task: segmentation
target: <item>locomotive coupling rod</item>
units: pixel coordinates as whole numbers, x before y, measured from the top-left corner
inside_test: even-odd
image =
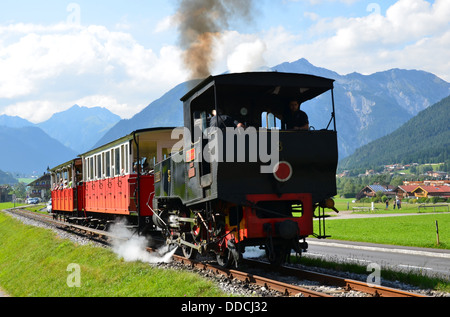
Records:
[[[192,218],[178,217],[177,220],[181,222],[190,222],[195,224],[197,223],[196,219]]]
[[[197,246],[193,244],[181,239],[182,238],[178,238],[176,241],[177,243],[181,245],[185,245],[192,248],[198,250],[196,251],[200,251],[202,247],[201,245]]]

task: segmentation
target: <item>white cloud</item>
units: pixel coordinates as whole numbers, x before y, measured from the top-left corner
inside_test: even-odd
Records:
[[[263,57],[263,53],[266,49],[265,45],[261,40],[257,39],[256,41],[248,43],[244,43],[237,45],[234,51],[228,56],[228,60],[227,64],[230,72],[242,72],[251,71],[259,68],[265,65],[265,61]]]
[[[19,115],[34,122],[48,118],[54,113],[77,102],[83,106],[104,106],[122,117],[127,118],[133,115],[169,89],[186,80],[187,74],[183,69],[180,59],[181,50],[174,46],[165,46],[157,53],[139,44],[130,34],[122,32],[113,32],[102,26],[80,26],[63,24],[48,26],[25,24],[0,26],[0,114]]]
[[[385,15],[367,12],[366,16],[355,18],[338,17],[333,19],[314,16],[315,22],[307,31],[296,34],[292,33],[280,26],[273,28],[257,36],[263,44],[264,50],[258,50],[262,57],[253,56],[252,59],[263,59],[271,66],[287,61],[292,61],[305,57],[314,64],[334,70],[343,74],[355,71],[365,73],[371,73],[397,67],[411,69],[418,69],[431,72],[450,82],[450,63],[447,55],[450,50],[450,0],[437,0],[432,4],[424,0],[399,0],[388,8]],[[237,54],[237,49],[244,42],[249,44],[258,41],[252,36],[234,34],[231,43],[227,46],[229,55]]]
[[[157,25],[155,28],[154,33],[160,33],[168,30],[177,26],[179,22],[175,15],[171,15],[173,16],[168,16],[163,19],[157,23]]]

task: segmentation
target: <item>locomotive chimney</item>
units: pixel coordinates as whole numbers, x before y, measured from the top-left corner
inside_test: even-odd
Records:
[[[183,56],[185,65],[190,72],[190,79],[196,79],[208,77],[211,73],[211,69],[214,63],[214,41],[220,37],[222,31],[229,27],[229,22],[234,18],[245,18],[249,19],[252,11],[252,4],[253,0],[179,0],[179,8],[176,16],[179,22],[179,41],[181,46],[185,51]]]

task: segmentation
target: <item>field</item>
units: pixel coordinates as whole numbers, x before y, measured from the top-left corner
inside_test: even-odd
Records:
[[[226,295],[211,282],[201,278],[197,274],[160,269],[152,267],[148,264],[140,262],[126,263],[110,250],[91,246],[78,246],[69,241],[58,238],[53,231],[24,225],[10,217],[0,213],[0,284],[3,290],[13,297],[163,297],[214,297]],[[79,267],[79,280],[75,275]],[[81,287],[76,287],[78,280]]]
[[[411,216],[393,217],[333,220],[326,221],[326,233],[332,236],[331,239],[365,242],[384,244],[416,247],[450,249],[450,214],[443,214],[439,215],[429,215]],[[438,221],[439,229],[439,236],[440,244],[437,246],[437,238],[435,221]]]
[[[450,249],[450,214],[446,213],[430,214],[433,210],[428,208],[426,212],[421,212],[420,215],[414,216],[385,217],[375,218],[351,219],[340,220],[336,219],[326,221],[326,233],[332,235],[332,239],[386,244],[418,247],[433,248]],[[359,211],[354,213],[361,214],[404,214],[408,213],[418,214],[418,204],[403,204],[401,211],[394,210],[390,206],[389,210],[385,210],[385,204],[375,204],[376,211]],[[353,207],[369,207],[371,204],[357,204],[351,203],[351,199],[340,199],[336,201],[336,208],[342,211],[347,210],[347,202],[351,211]],[[437,245],[436,224],[438,220],[439,234],[439,245]],[[446,211],[446,208],[439,208],[435,211]],[[336,215],[333,211],[330,215],[334,216]]]

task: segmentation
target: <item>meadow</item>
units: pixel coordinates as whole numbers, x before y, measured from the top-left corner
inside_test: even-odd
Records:
[[[2,289],[11,296],[16,297],[188,297],[214,297],[227,296],[213,283],[193,273],[170,270],[154,267],[142,262],[125,262],[109,249],[96,247],[92,245],[83,246],[77,245],[68,240],[59,238],[53,231],[25,225],[7,215],[0,213],[0,284]]]
[[[388,214],[395,217],[364,218],[360,219],[334,219],[326,221],[326,233],[332,236],[331,239],[406,246],[430,248],[450,249],[450,214],[446,212],[448,208],[444,207],[435,208],[440,213],[434,213],[432,208],[418,210],[418,204],[403,204],[401,210],[393,209],[391,205],[387,211],[383,203],[375,204],[375,211],[352,211],[354,207],[370,207],[370,204],[352,203],[352,199],[336,199],[336,208],[341,211],[346,211],[348,205],[351,212],[357,214]],[[439,246],[437,243],[436,221],[438,222],[439,236]],[[336,216],[335,212],[330,212],[330,216]],[[406,216],[401,214],[414,214],[416,215]]]

